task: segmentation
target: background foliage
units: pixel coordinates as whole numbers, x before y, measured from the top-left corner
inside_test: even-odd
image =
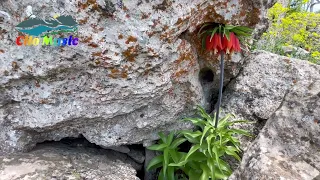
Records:
[[[303,4],[307,3],[307,0],[301,0],[288,7],[284,7],[279,3],[277,3],[269,10],[268,15],[271,25],[268,32],[264,33],[260,41],[256,44],[256,48],[266,50],[277,54],[284,55],[290,57],[298,58],[308,60],[313,63],[320,64],[320,14],[308,12],[303,10]],[[284,52],[284,47],[296,47],[294,52],[289,54]],[[307,54],[302,54],[297,51],[297,48],[301,48],[300,51],[306,50],[311,53]]]

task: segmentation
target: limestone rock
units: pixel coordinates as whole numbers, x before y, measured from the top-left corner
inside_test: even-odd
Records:
[[[319,123],[320,117],[320,66],[301,60],[293,59],[264,52],[256,52],[245,60],[245,64],[241,73],[230,85],[225,98],[225,108],[251,120],[258,120],[265,119],[266,123],[256,139],[246,150],[239,168],[229,179],[236,180],[285,179],[290,180],[294,179],[309,180],[317,177],[320,173],[320,127]]]
[[[66,137],[77,137],[81,134],[92,143],[105,147],[144,143],[145,145],[158,138],[157,132],[190,127],[177,120],[190,114],[198,103],[210,108],[211,94],[215,92],[216,87],[209,91],[204,90],[198,77],[199,71],[205,67],[213,71],[213,79],[210,86],[218,85],[218,58],[211,53],[200,55],[200,41],[196,35],[199,28],[204,22],[213,22],[264,28],[267,10],[276,0],[256,0],[208,1],[204,0],[194,1],[189,0],[123,1],[123,7],[115,0],[62,0],[54,1],[20,0],[15,1],[1,0],[0,49],[0,151],[5,152],[23,151],[33,148],[36,143],[51,140],[57,141]],[[31,15],[43,19],[58,15],[72,15],[79,24],[78,32],[72,35],[79,38],[79,44],[75,46],[60,47],[42,46],[15,46],[16,38],[19,34],[14,27]],[[238,73],[242,63],[241,54],[237,54],[226,62],[226,82]]]
[[[105,150],[98,151],[97,149],[80,147],[72,148],[61,144],[60,146],[55,146],[55,147],[43,145],[37,147],[36,149],[29,153],[18,154],[12,155],[0,156],[0,180],[20,180],[24,179],[33,180],[45,179],[56,180],[66,179],[70,180],[87,179],[116,180],[140,180],[136,176],[136,172],[130,164],[124,161],[126,158],[122,154]]]

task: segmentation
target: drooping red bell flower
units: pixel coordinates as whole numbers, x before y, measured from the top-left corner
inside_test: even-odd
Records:
[[[228,38],[224,34],[222,39],[221,36],[219,33],[215,33],[212,38],[209,34],[206,38],[206,48],[208,51],[213,50],[214,52],[214,54],[220,53],[222,51],[228,54],[235,52],[239,52],[241,51],[240,44],[239,40],[233,32],[230,32],[230,36],[228,41]]]
[[[233,32],[230,33],[229,41],[225,34],[222,39],[222,41],[223,51],[227,54],[229,54],[235,52],[239,52],[241,51],[240,44],[239,40]]]
[[[207,36],[206,41],[206,49],[210,51],[211,50],[215,51],[214,52],[214,54],[221,52],[221,51],[223,48],[221,41],[221,36],[219,34],[215,33],[212,38],[211,35]]]

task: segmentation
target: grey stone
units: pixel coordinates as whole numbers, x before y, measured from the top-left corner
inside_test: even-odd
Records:
[[[145,150],[145,155],[144,170],[145,168],[144,180],[154,180],[157,175],[157,171],[155,170],[149,170],[148,172],[147,167],[148,165],[152,159],[158,155],[157,152],[158,151],[153,151],[146,149]]]
[[[157,133],[161,131],[168,131],[191,127],[176,120],[190,115],[197,104],[203,105],[209,110],[211,101],[210,92],[215,93],[218,82],[219,67],[218,58],[211,53],[201,54],[200,40],[195,36],[199,27],[206,22],[237,24],[260,29],[267,27],[266,16],[267,9],[273,5],[275,1],[245,0],[231,0],[225,8],[225,1],[192,1],[179,0],[167,2],[153,1],[138,3],[134,1],[123,1],[124,5],[122,10],[115,4],[117,0],[59,1],[18,0],[16,1],[2,0],[0,4],[1,14],[5,19],[0,25],[0,90],[1,94],[0,107],[0,152],[11,152],[31,150],[37,143],[49,140],[59,140],[66,137],[77,137],[81,134],[92,143],[105,147],[132,144],[148,144],[158,138]],[[79,24],[78,32],[73,35],[79,37],[79,45],[70,47],[18,46],[14,44],[19,33],[14,27],[29,16],[45,19],[56,14],[73,16]],[[236,54],[226,62],[226,82],[237,75],[243,62],[240,54]],[[205,67],[212,69],[214,76],[212,92],[204,90],[198,76],[200,69]],[[184,35],[190,39],[184,39]]]
[[[240,116],[254,121],[258,121],[262,118],[266,120],[266,124],[257,137],[251,144],[247,143],[245,152],[240,166],[229,179],[232,180],[244,180],[249,179],[256,180],[260,179],[290,180],[294,179],[309,180],[317,177],[320,173],[320,127],[319,123],[320,115],[320,66],[296,59],[291,59],[265,52],[256,52],[247,58],[242,71],[233,83],[228,90],[228,95],[225,99],[225,108],[236,113]]]
[[[130,148],[130,152],[126,154],[130,157],[135,161],[138,163],[143,164],[145,160],[144,149],[140,150],[142,149],[133,148]]]
[[[101,146],[104,148],[113,150],[118,152],[125,153],[126,154],[130,152],[130,149],[126,146],[113,146],[105,147]]]
[[[88,179],[111,180],[136,180],[140,179],[136,175],[136,170],[127,162],[125,162],[126,156],[120,153],[113,152],[106,150],[99,150],[91,148],[78,147],[69,148],[71,147],[61,144],[53,146],[41,145],[36,147],[36,149],[29,153],[16,154],[12,155],[0,156],[0,180],[19,180],[26,179],[30,180],[49,179],[55,179],[59,180],[66,179],[71,180]]]

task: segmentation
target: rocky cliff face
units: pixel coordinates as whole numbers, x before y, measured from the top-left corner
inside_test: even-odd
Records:
[[[320,66],[301,60],[288,58],[265,52],[256,52],[246,59],[242,70],[240,74],[229,86],[224,96],[225,110],[229,112],[233,112],[242,117],[255,121],[256,125],[246,127],[248,130],[259,129],[259,125],[264,125],[263,129],[252,143],[244,143],[245,152],[239,169],[229,178],[233,180],[262,179],[283,179],[288,180],[297,179],[306,180],[313,179],[320,176],[320,124]]]
[[[205,22],[225,23],[255,27],[257,36],[266,27],[265,12],[274,2],[265,0],[209,1],[196,0],[158,1],[150,0],[125,1],[121,4],[115,0],[91,0],[77,1],[73,0],[39,1],[35,0],[17,1],[2,0],[0,6],[0,126],[0,152],[9,152],[29,150],[38,143],[47,140],[59,140],[66,137],[75,137],[82,135],[91,142],[106,147],[127,144],[147,143],[157,138],[157,132],[187,127],[176,120],[189,114],[196,104],[204,105],[208,110],[212,105],[212,99],[218,83],[217,57],[209,53],[200,54],[200,41],[196,37],[197,30]],[[16,37],[22,34],[15,29],[16,25],[29,17],[47,18],[58,15],[73,15],[79,25],[78,33],[72,35],[79,38],[79,44],[75,46],[60,47],[40,46],[16,46]],[[241,55],[235,55],[226,62],[226,82],[236,76],[242,64]]]

